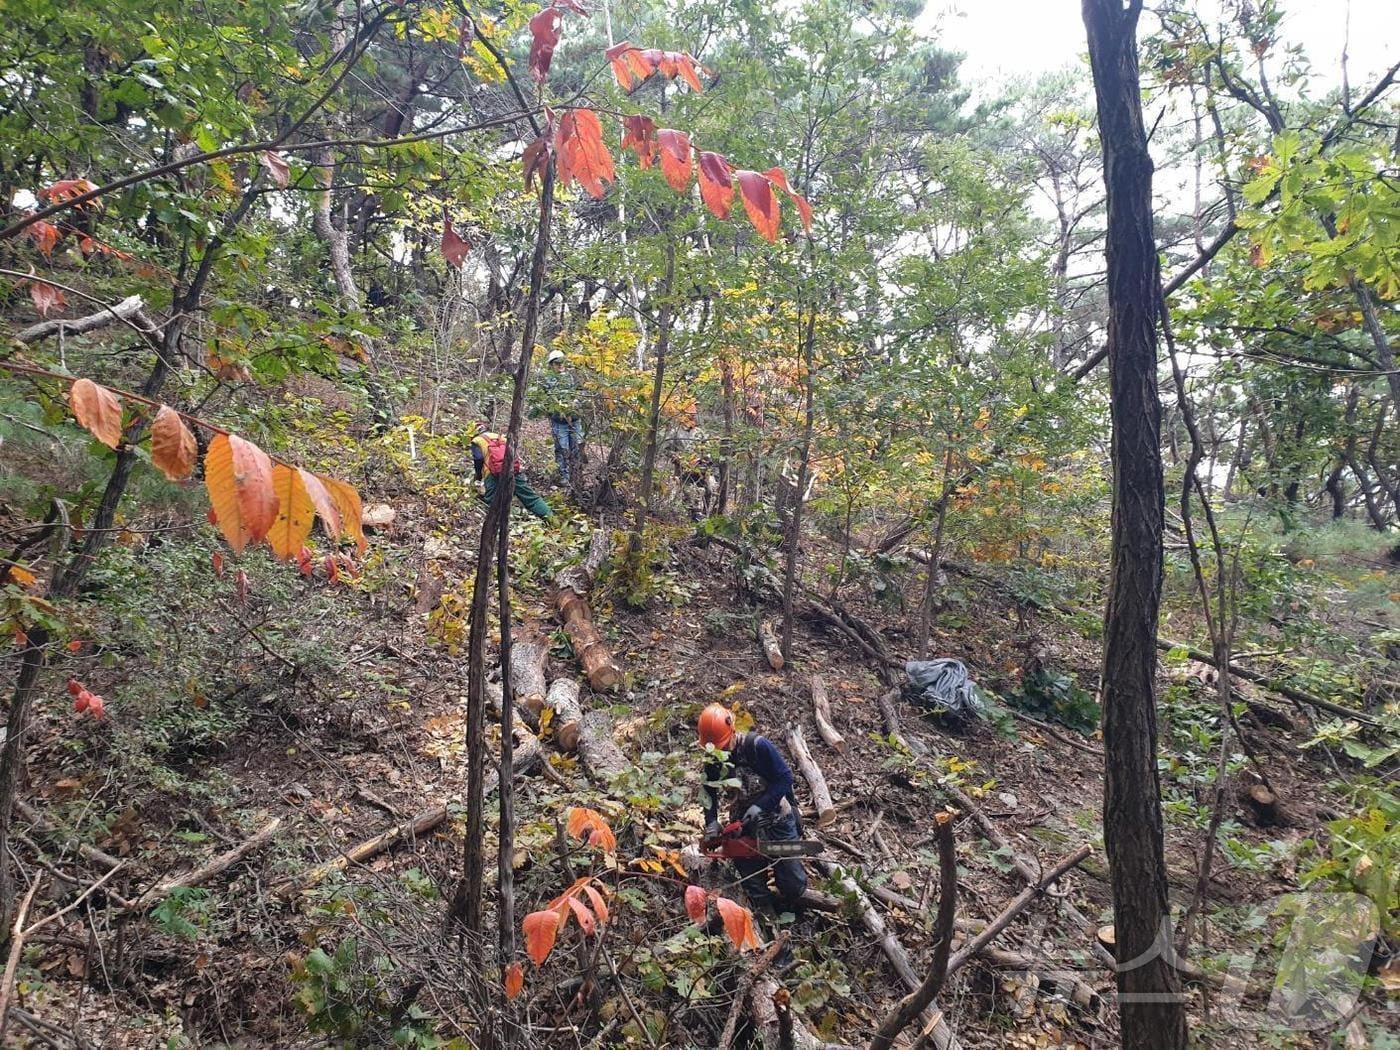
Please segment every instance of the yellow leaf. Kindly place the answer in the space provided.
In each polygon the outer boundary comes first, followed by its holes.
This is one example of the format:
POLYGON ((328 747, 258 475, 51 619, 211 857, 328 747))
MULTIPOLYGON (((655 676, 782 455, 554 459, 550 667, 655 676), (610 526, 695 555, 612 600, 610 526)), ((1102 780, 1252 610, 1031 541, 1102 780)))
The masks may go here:
POLYGON ((363 512, 360 497, 354 487, 345 482, 322 476, 320 479, 338 512, 342 527, 347 535, 355 541, 359 552, 363 553, 367 546, 362 525, 363 512))
POLYGON ((8 580, 24 587, 29 587, 34 585, 37 581, 35 574, 20 566, 16 565, 12 565, 8 567, 8 580))
POLYGON ((254 444, 235 435, 218 434, 211 443, 205 457, 206 485, 220 530, 235 552, 241 553, 249 541, 257 542, 267 534, 278 514, 278 500, 272 485, 272 464, 270 458, 254 444))
POLYGON ((300 471, 280 463, 273 466, 272 483, 279 507, 278 514, 267 536, 268 542, 276 556, 282 560, 292 560, 305 544, 314 523, 315 509, 301 477, 300 471))

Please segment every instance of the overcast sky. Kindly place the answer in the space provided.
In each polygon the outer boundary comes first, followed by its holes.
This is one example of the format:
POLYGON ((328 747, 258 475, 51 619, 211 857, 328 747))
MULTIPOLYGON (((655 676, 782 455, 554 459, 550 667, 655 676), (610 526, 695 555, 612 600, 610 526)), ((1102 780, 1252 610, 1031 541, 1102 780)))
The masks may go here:
MULTIPOLYGON (((1043 73, 1074 64, 1087 49, 1078 0, 929 0, 920 24, 934 31, 942 43, 967 55, 962 71, 969 80, 1001 80, 1013 76, 1043 73)), ((1305 45, 1318 74, 1334 84, 1340 81, 1340 62, 1350 9, 1349 69, 1351 86, 1366 89, 1379 74, 1400 58, 1400 0, 1285 0, 1284 39, 1305 45)), ((1211 0, 1202 0, 1202 7, 1213 7, 1211 0)), ((1152 27, 1148 15, 1143 28, 1152 27)))

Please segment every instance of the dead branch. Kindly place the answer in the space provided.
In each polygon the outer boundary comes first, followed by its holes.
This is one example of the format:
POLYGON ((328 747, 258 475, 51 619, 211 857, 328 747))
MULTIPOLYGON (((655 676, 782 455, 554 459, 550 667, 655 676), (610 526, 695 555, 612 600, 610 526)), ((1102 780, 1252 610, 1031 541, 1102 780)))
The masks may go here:
POLYGON ((16 799, 14 803, 15 810, 43 836, 60 842, 72 848, 86 859, 108 870, 114 870, 122 864, 119 859, 92 846, 80 842, 74 837, 48 823, 46 819, 30 805, 22 800, 16 799))
MULTIPOLYGON (((788 994, 772 976, 758 979, 753 988, 751 999, 751 1021, 759 1033, 764 1050, 782 1050, 785 1046, 798 1050, 855 1050, 848 1046, 829 1043, 811 1034, 802 1024, 792 1024, 789 1041, 785 1043, 782 1030, 782 1019, 775 1000, 788 994)), ((790 1007, 787 1011, 789 1022, 791 1018, 790 1007)))
POLYGON ((829 694, 824 681, 820 675, 811 675, 810 686, 816 723, 819 733, 825 744, 840 753, 844 753, 846 745, 843 735, 834 727, 831 714, 829 694))
POLYGON ((952 816, 945 811, 935 816, 940 863, 940 893, 938 913, 934 931, 935 942, 933 958, 928 975, 918 987, 905 997, 879 1028, 870 1044, 870 1050, 889 1050, 895 1039, 915 1018, 934 1003, 950 970, 949 966, 955 916, 957 876, 955 847, 952 816))
POLYGON ((249 838, 200 867, 188 872, 163 881, 131 901, 123 910, 135 912, 143 912, 168 897, 174 890, 199 886, 220 874, 240 861, 243 857, 267 844, 277 832, 282 823, 281 818, 274 817, 271 821, 249 838))
POLYGON ((14 341, 27 344, 35 342, 56 334, 79 335, 117 323, 131 324, 147 339, 159 338, 160 328, 144 313, 145 303, 140 295, 132 295, 114 305, 84 316, 70 319, 56 318, 42 321, 20 331, 13 336, 14 341))
POLYGON ((548 645, 538 638, 520 637, 512 640, 510 659, 510 680, 515 704, 535 720, 544 706, 547 693, 545 667, 548 657, 548 645))
POLYGON ((1023 911, 1054 882, 1086 859, 1092 852, 1091 847, 1083 846, 1062 860, 1041 878, 1014 897, 990 923, 975 937, 960 949, 948 963, 948 974, 954 973, 993 940, 1023 911))
MULTIPOLYGON (((862 889, 852 877, 830 862, 819 859, 815 862, 828 876, 837 879, 843 891, 855 900, 863 925, 878 944, 898 976, 908 990, 915 993, 922 983, 914 972, 908 954, 893 931, 889 929, 862 889)), ((918 1014, 926 1024, 934 1027, 936 1046, 941 1050, 958 1050, 960 1044, 935 1003, 931 1000, 918 1014)))
POLYGON ((19 908, 12 928, 10 950, 0 987, 0 1045, 2 1045, 7 1024, 9 1000, 20 958, 23 950, 25 937, 25 921, 34 898, 43 882, 42 874, 31 885, 19 908))
POLYGON ((788 728, 787 739, 791 753, 811 790, 813 803, 817 813, 817 827, 828 827, 836 821, 837 813, 832 801, 825 777, 812 755, 806 743, 801 725, 794 724, 788 728))
POLYGON ((593 623, 588 597, 598 571, 611 548, 611 538, 607 530, 600 528, 594 532, 589 551, 583 562, 565 569, 556 576, 555 611, 591 687, 600 692, 613 689, 622 683, 623 669, 593 623))
POLYGON ((775 939, 744 975, 740 982, 723 1030, 715 1050, 730 1050, 737 1030, 738 1023, 756 981, 766 972, 788 941, 790 935, 785 931, 775 939))
POLYGON ((327 876, 369 859, 389 849, 401 841, 419 837, 434 829, 447 819, 448 809, 444 803, 424 810, 410 820, 393 826, 353 846, 334 859, 278 884, 273 891, 279 897, 286 898, 298 891, 314 887, 327 876))
POLYGON ((927 747, 921 742, 915 739, 906 738, 902 733, 899 715, 894 705, 901 693, 898 687, 891 689, 877 697, 877 705, 881 713, 887 735, 898 745, 916 756, 927 755, 927 747))

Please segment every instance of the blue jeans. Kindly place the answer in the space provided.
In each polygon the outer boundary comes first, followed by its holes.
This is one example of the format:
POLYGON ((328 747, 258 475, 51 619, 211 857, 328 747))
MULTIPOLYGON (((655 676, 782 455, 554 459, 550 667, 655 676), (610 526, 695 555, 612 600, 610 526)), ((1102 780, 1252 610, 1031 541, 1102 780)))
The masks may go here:
POLYGON ((571 484, 572 468, 577 459, 582 440, 582 429, 579 420, 568 420, 555 417, 551 419, 550 424, 556 462, 562 482, 566 485, 571 484))

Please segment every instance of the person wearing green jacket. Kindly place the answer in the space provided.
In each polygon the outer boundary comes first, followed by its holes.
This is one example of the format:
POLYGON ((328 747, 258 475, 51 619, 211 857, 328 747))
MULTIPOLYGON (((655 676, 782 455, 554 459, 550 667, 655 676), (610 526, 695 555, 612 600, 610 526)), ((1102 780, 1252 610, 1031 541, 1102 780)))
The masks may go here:
POLYGON ((579 388, 576 377, 568 367, 564 352, 556 348, 550 351, 546 360, 546 367, 539 381, 539 397, 541 406, 549 417, 555 458, 562 484, 566 487, 571 486, 583 439, 581 420, 578 414, 579 388))

